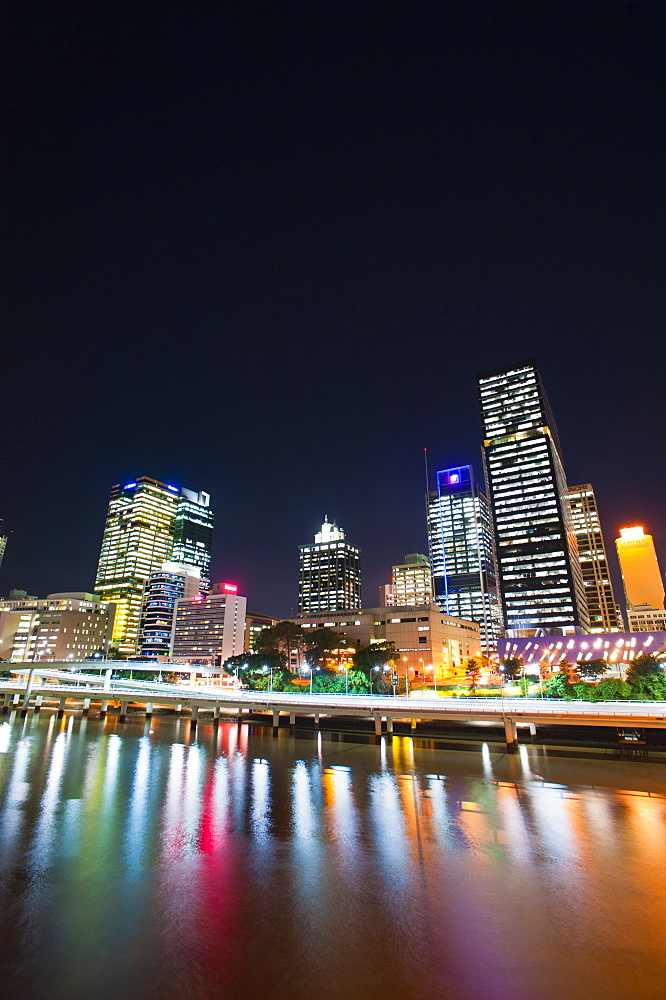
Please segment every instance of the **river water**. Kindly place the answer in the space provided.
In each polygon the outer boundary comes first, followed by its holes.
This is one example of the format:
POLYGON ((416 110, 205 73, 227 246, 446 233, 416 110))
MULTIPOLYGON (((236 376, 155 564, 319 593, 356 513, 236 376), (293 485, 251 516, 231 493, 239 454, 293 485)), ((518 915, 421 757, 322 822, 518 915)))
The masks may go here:
POLYGON ((44 715, 0 722, 0 995, 6 1000, 128 998, 319 1000, 561 1000, 662 1000, 666 995, 666 764, 542 756, 530 746, 513 755, 482 750, 443 750, 398 736, 362 744, 324 733, 318 736, 235 724, 203 725, 191 736, 188 722, 171 717, 127 722, 44 715))

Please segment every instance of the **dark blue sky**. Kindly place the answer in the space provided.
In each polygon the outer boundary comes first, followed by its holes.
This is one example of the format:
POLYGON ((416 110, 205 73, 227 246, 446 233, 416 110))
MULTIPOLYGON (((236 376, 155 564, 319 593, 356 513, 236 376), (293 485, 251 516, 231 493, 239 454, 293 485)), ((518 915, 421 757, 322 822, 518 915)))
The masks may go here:
POLYGON ((12 534, 0 575, 0 594, 19 586, 36 593, 92 588, 110 485, 144 474, 210 492, 217 515, 213 578, 235 580, 255 610, 284 615, 296 604, 297 546, 311 539, 326 512, 363 551, 364 601, 374 604, 378 586, 407 551, 424 550, 423 447, 429 447, 431 469, 480 459, 475 373, 535 355, 559 424, 569 481, 595 484, 609 544, 621 523, 646 523, 666 564, 666 526, 660 414, 664 389, 664 7, 650 3, 300 3, 18 3, 4 6, 3 59, 7 104, 4 162, 6 263, 1 515, 12 534))

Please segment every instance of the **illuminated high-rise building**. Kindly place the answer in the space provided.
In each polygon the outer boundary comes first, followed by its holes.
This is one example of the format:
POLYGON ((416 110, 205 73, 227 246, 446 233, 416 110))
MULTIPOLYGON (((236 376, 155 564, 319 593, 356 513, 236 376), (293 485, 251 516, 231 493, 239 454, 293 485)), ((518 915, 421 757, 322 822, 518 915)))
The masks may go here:
POLYGON ((198 566, 181 564, 169 561, 164 563, 158 570, 151 572, 145 587, 140 630, 140 650, 142 656, 168 655, 170 650, 175 607, 175 602, 179 599, 189 600, 201 592, 201 572, 198 566))
POLYGON ((321 611, 355 609, 361 606, 360 550, 346 542, 344 531, 325 518, 321 531, 315 534, 314 544, 300 546, 299 599, 299 614, 303 614, 321 611))
POLYGON ((623 630, 623 624, 619 617, 610 576, 603 535, 594 492, 591 484, 568 487, 568 493, 574 530, 577 538, 578 552, 584 583, 589 617, 590 631, 594 633, 609 633, 623 630))
POLYGON ((477 377, 484 435, 483 452, 493 517, 499 579, 505 626, 509 634, 530 636, 538 632, 572 633, 590 631, 584 585, 572 520, 557 428, 535 362, 531 361, 486 372, 477 377))
POLYGON ((3 532, 3 525, 4 523, 2 519, 0 519, 0 565, 2 564, 7 542, 7 536, 3 532))
POLYGON ((392 567, 392 579, 391 598, 394 605, 405 606, 413 606, 429 604, 432 602, 432 579, 431 568, 427 556, 419 553, 406 554, 404 563, 392 567))
POLYGON ((202 593, 207 593, 210 586, 210 567, 214 514, 210 507, 210 495, 204 492, 196 493, 185 488, 181 488, 177 506, 174 529, 174 542, 172 556, 174 562, 199 567, 201 576, 200 589, 202 593))
POLYGON ((491 517, 486 496, 475 483, 472 466, 467 465, 437 472, 437 490, 428 493, 428 537, 435 593, 434 600, 444 613, 476 622, 479 626, 482 649, 488 653, 495 651, 497 640, 503 633, 497 582, 491 517))
MULTIPOLYGON (((148 477, 140 477, 135 481, 124 486, 117 485, 112 488, 104 532, 94 591, 105 601, 112 601, 117 605, 113 634, 113 643, 121 652, 132 655, 138 651, 141 613, 145 585, 151 572, 173 558, 179 512, 190 503, 188 496, 182 497, 180 489, 148 477)), ((182 529, 180 537, 180 546, 190 546, 192 532, 182 529)), ((182 517, 182 525, 186 524, 189 514, 186 510, 182 517)))
POLYGON ((652 536, 645 533, 642 525, 620 529, 620 538, 616 539, 616 544, 628 610, 640 605, 656 611, 664 609, 664 584, 657 557, 652 536))

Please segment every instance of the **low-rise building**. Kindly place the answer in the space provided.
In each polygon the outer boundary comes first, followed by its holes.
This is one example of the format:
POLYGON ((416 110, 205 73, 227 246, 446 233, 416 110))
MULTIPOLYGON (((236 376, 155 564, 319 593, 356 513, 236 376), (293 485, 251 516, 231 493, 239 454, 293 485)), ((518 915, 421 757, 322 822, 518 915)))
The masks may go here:
POLYGON ((77 592, 51 594, 44 599, 0 600, 0 658, 6 661, 21 662, 77 661, 92 657, 96 654, 106 655, 111 641, 115 610, 114 603, 101 601, 97 595, 77 592))
POLYGON ((630 633, 644 632, 666 631, 666 610, 653 608, 647 605, 637 605, 627 609, 627 615, 630 633))
POLYGON ((327 627, 345 635, 362 646, 382 641, 393 642, 397 652, 396 665, 400 675, 408 674, 411 681, 429 681, 435 678, 444 679, 464 667, 469 659, 480 655, 480 631, 477 623, 443 614, 434 603, 415 606, 378 607, 348 612, 323 612, 303 615, 290 619, 305 629, 327 627))

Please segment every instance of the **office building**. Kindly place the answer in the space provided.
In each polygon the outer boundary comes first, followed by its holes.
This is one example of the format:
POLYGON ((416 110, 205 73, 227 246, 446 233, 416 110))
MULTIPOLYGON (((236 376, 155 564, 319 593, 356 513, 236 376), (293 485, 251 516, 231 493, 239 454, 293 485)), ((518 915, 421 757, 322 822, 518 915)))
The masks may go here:
POLYGON ((383 607, 392 607, 395 603, 393 591, 393 583, 385 584, 379 586, 379 605, 383 607))
POLYGON ((646 605, 636 605, 627 610, 627 614, 629 629, 630 633, 641 632, 645 632, 666 631, 666 610, 652 608, 646 605))
POLYGON ((195 494, 147 477, 141 477, 125 486, 115 485, 111 491, 94 591, 104 600, 114 602, 117 608, 112 642, 123 654, 134 655, 139 649, 141 614, 145 587, 151 572, 159 569, 165 561, 174 561, 174 549, 194 558, 199 552, 197 565, 207 574, 209 561, 210 536, 196 520, 199 515, 212 527, 212 515, 207 506, 207 494, 195 494), (195 501, 193 497, 204 498, 206 502, 195 501))
POLYGON ((235 586, 227 584, 221 593, 202 595, 189 599, 176 599, 170 654, 172 658, 209 662, 220 667, 229 657, 244 653, 245 637, 246 598, 238 595, 235 586))
POLYGON ((346 542, 344 531, 325 518, 321 531, 315 535, 314 544, 300 546, 299 599, 299 614, 360 608, 361 595, 360 550, 346 542))
POLYGON ((0 601, 0 659, 14 662, 30 662, 77 661, 107 654, 111 639, 115 608, 112 603, 102 602, 97 595, 86 593, 55 593, 44 599, 31 598, 0 601))
POLYGON ((496 641, 503 632, 498 590, 491 515, 486 495, 476 484, 472 467, 468 465, 439 471, 436 476, 437 490, 428 493, 427 523, 429 546, 435 592, 434 601, 444 613, 476 622, 480 630, 482 648, 485 654, 495 653, 496 641))
POLYGON ((140 651, 142 656, 162 656, 169 655, 171 644, 175 603, 179 598, 191 599, 201 592, 201 572, 200 567, 170 562, 164 562, 159 569, 150 573, 144 592, 140 633, 140 651))
POLYGON ((664 585, 652 536, 645 533, 642 525, 621 529, 616 544, 628 611, 639 605, 646 606, 656 611, 664 609, 664 585))
POLYGON ((199 567, 201 580, 200 585, 200 592, 206 594, 210 587, 210 564, 211 558, 214 514, 210 507, 210 497, 208 493, 202 492, 197 493, 185 488, 181 488, 177 503, 174 528, 174 537, 172 560, 177 563, 199 567))
POLYGON ((392 573, 391 598, 394 606, 408 606, 430 604, 432 600, 432 583, 431 568, 427 556, 419 553, 406 554, 404 563, 392 567, 392 573))
POLYGON ((0 519, 0 565, 1 567, 6 547, 7 541, 8 539, 6 534, 4 534, 3 529, 4 523, 2 519, 0 519))
POLYGON ((245 629, 244 652, 251 653, 256 651, 259 637, 262 631, 268 628, 272 628, 279 623, 282 619, 253 612, 246 612, 245 621, 245 629))
POLYGON ((590 633, 609 633, 623 630, 623 626, 613 592, 602 530, 595 496, 591 484, 568 487, 568 491, 573 527, 577 540, 578 554, 582 572, 588 610, 590 633))
POLYGON ((408 675, 410 682, 427 682, 445 679, 463 668, 469 659, 480 655, 481 650, 479 628, 476 623, 445 615, 434 603, 421 606, 395 607, 381 607, 356 610, 352 614, 341 612, 333 614, 323 612, 300 615, 292 620, 304 629, 331 628, 363 646, 383 640, 395 643, 396 652, 396 669, 401 676, 408 675))
POLYGON ((573 527, 557 429, 535 362, 531 361, 486 372, 477 377, 484 435, 483 452, 493 520, 500 594, 505 626, 509 634, 530 636, 538 633, 588 633, 589 623, 583 578, 578 557, 576 537, 573 527))

